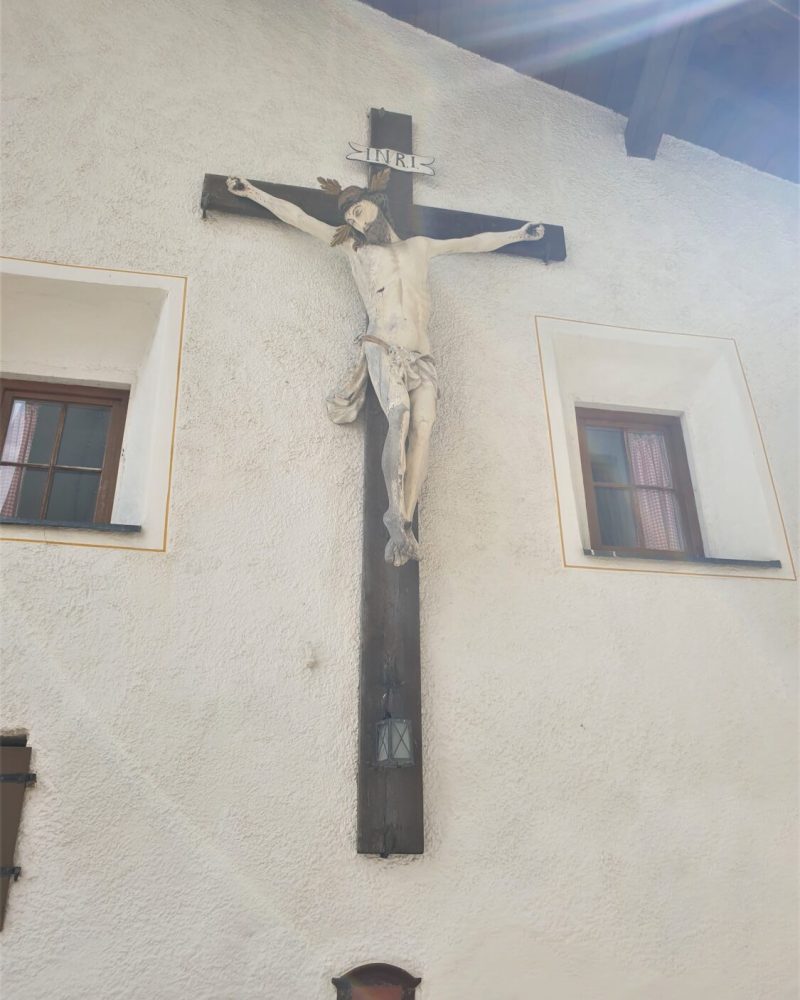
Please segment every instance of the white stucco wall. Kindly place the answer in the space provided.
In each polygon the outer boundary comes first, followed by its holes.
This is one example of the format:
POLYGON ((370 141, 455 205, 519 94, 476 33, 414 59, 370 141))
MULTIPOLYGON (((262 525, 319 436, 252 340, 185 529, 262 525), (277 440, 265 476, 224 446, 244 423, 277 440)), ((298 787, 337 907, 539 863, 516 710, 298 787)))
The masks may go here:
POLYGON ((796 718, 793 582, 601 572, 563 568, 533 316, 538 313, 630 327, 736 338, 795 547, 795 187, 667 137, 655 162, 625 158, 619 116, 449 46, 348 0, 153 1, 7 0, 3 15, 4 89, 3 254, 19 257, 189 276, 168 552, 161 554, 10 542, 2 549, 5 604, 3 726, 29 728, 39 783, 27 796, 3 945, 3 995, 16 1000, 333 998, 330 977, 364 961, 392 961, 423 977, 420 999, 789 1000, 796 991, 795 838, 796 718), (440 259, 435 267, 432 335, 444 390, 423 510, 422 628, 427 853, 421 858, 383 861, 354 854, 362 432, 328 423, 321 399, 340 371, 363 316, 343 260, 287 227, 219 215, 203 223, 197 206, 204 172, 230 172, 308 186, 318 174, 358 183, 363 169, 344 160, 347 141, 365 139, 370 105, 414 114, 416 147, 437 157, 437 177, 415 182, 418 202, 564 224, 569 260, 553 267, 497 256, 440 259))

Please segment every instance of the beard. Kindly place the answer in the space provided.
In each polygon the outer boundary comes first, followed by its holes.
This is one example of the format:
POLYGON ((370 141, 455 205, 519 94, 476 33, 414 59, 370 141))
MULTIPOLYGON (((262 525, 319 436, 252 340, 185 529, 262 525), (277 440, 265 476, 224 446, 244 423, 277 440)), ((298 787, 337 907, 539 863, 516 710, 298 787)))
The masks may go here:
POLYGON ((389 225, 383 213, 379 212, 371 224, 365 228, 364 234, 365 242, 372 245, 385 245, 391 242, 392 233, 389 225))

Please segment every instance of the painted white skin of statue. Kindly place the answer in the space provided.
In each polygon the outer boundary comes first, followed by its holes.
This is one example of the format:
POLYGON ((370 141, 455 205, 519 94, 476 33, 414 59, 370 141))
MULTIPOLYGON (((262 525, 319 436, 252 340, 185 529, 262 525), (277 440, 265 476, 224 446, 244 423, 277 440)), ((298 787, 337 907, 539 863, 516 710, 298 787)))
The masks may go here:
POLYGON ((367 331, 361 338, 362 352, 358 363, 344 384, 327 398, 328 412, 334 423, 352 422, 363 405, 368 376, 389 423, 381 464, 390 503, 383 520, 390 536, 385 551, 386 561, 397 566, 420 557, 419 544, 412 531, 413 516, 427 469, 431 432, 436 415, 438 384, 428 336, 429 305, 428 274, 430 259, 444 254, 489 252, 517 241, 542 240, 544 226, 528 223, 513 231, 484 233, 462 238, 440 240, 417 236, 401 240, 394 231, 384 190, 389 178, 388 169, 372 177, 369 188, 350 187, 342 189, 337 182, 319 178, 322 188, 336 198, 345 223, 337 229, 312 217, 294 204, 261 191, 242 178, 228 177, 227 187, 234 194, 254 201, 288 224, 345 252, 368 317, 367 331))

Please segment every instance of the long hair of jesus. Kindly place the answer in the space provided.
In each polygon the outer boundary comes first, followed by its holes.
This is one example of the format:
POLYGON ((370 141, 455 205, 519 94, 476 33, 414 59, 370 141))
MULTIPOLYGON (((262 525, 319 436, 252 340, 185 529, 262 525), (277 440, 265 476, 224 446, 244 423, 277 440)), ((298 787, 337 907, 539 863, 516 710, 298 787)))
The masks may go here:
MULTIPOLYGON (((377 206, 389 227, 395 229, 385 190, 390 178, 389 167, 371 176, 368 188, 352 185, 343 189, 338 181, 321 177, 317 178, 321 188, 327 193, 337 198, 338 208, 342 215, 353 205, 360 201, 369 201, 377 206)), ((330 246, 340 245, 350 238, 353 242, 355 251, 368 242, 367 236, 345 222, 335 230, 330 246)))

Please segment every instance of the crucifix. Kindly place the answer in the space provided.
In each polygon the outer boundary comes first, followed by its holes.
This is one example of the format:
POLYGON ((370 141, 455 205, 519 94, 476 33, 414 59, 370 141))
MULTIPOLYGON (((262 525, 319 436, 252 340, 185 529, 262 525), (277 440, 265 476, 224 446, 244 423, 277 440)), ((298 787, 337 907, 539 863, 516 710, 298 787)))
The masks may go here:
POLYGON ((207 210, 282 220, 345 251, 369 318, 358 363, 346 383, 328 397, 328 413, 336 423, 350 422, 363 408, 365 417, 364 512, 359 703, 358 852, 365 854, 421 854, 424 848, 423 821, 417 499, 426 469, 429 434, 436 413, 437 376, 427 337, 427 268, 432 257, 447 253, 494 251, 553 262, 566 259, 562 227, 414 205, 412 186, 414 169, 430 173, 430 159, 413 155, 411 116, 372 109, 370 113, 370 147, 350 146, 372 165, 368 188, 342 187, 337 182, 320 178, 320 190, 206 174, 201 203, 204 216, 207 210))

